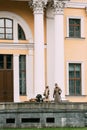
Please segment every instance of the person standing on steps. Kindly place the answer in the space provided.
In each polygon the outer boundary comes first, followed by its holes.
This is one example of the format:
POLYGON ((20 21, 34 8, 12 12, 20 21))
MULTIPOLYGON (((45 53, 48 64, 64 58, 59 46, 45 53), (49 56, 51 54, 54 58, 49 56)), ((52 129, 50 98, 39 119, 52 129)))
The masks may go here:
POLYGON ((45 98, 44 101, 49 101, 49 95, 50 89, 49 91, 49 86, 46 86, 43 96, 44 94, 45 98))
POLYGON ((55 83, 55 86, 53 94, 54 101, 55 103, 60 102, 61 102, 61 95, 62 91, 60 87, 59 87, 57 83, 55 83))

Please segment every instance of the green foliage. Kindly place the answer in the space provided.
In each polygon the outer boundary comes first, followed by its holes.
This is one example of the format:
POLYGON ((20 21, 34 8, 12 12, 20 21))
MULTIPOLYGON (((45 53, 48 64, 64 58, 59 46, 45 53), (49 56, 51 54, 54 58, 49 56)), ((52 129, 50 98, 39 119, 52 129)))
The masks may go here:
POLYGON ((1 130, 87 130, 86 126, 85 128, 10 128, 0 129, 1 130))

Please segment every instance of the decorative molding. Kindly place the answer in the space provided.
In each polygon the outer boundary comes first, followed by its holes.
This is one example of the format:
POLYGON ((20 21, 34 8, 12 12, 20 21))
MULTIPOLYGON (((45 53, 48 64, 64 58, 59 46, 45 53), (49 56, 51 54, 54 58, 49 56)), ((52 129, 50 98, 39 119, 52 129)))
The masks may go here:
POLYGON ((38 13, 43 14, 44 8, 46 7, 47 1, 48 0, 33 0, 29 2, 29 5, 32 9, 33 8, 34 13, 40 14, 38 13))
POLYGON ((25 50, 23 49, 27 50, 32 49, 34 48, 34 44, 32 43, 26 44, 22 44, 14 43, 16 44, 12 43, 8 44, 9 43, 0 43, 0 50, 3 49, 7 49, 5 50, 10 49, 15 50, 19 49, 20 50, 25 50))
POLYGON ((87 2, 71 2, 70 0, 48 0, 48 5, 47 3, 48 8, 52 8, 53 7, 53 3, 55 3, 52 1, 55 1, 60 2, 58 1, 63 2, 65 3, 65 8, 87 8, 87 2))

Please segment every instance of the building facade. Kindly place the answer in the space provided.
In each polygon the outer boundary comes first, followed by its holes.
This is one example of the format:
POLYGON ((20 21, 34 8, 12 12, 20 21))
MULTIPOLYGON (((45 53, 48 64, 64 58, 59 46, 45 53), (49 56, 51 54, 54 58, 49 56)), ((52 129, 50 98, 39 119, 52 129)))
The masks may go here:
POLYGON ((0 0, 0 102, 17 102, 28 101, 32 98, 35 98, 37 94, 43 94, 46 85, 48 85, 50 89, 50 100, 53 100, 53 96, 54 84, 58 83, 62 90, 62 100, 67 100, 73 102, 86 102, 87 100, 87 41, 87 0, 0 0))

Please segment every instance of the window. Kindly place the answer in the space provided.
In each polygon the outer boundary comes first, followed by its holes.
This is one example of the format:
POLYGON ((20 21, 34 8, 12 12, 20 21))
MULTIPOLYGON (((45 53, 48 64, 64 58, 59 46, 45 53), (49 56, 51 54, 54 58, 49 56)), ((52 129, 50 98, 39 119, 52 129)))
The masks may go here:
POLYGON ((71 19, 70 17, 69 22, 69 37, 80 38, 81 36, 81 20, 79 19, 71 19))
POLYGON ((18 40, 26 40, 24 31, 23 31, 22 27, 18 24, 18 40))
POLYGON ((14 13, 6 11, 0 11, 0 40, 15 40, 12 42, 17 43, 18 43, 18 40, 26 40, 30 42, 30 43, 34 43, 33 42, 32 32, 30 27, 26 22, 26 20, 20 16, 14 13), (8 27, 9 26, 11 27, 8 27))
POLYGON ((6 123, 15 123, 15 118, 7 118, 6 121, 6 123))
POLYGON ((6 69, 4 70, 8 69, 12 69, 13 67, 13 60, 12 55, 6 55, 0 54, 0 69, 6 69))
POLYGON ((40 118, 22 118, 21 121, 23 123, 40 123, 40 118))
POLYGON ((0 39, 4 39, 11 40, 13 39, 13 20, 5 18, 0 18, 0 39))
POLYGON ((69 95, 81 95, 81 64, 77 63, 69 63, 69 95))
MULTIPOLYGON (((0 39, 1 39, 4 40, 2 39, 7 40, 13 40, 13 20, 8 18, 0 18, 0 39)), ((24 31, 20 25, 18 23, 18 40, 26 40, 25 34, 24 31)), ((16 33, 17 33, 17 32, 16 31, 16 33)))
POLYGON ((67 37, 70 38, 80 38, 84 39, 85 38, 84 31, 84 25, 85 25, 84 21, 84 17, 82 16, 69 16, 71 17, 67 17, 67 37))
POLYGON ((19 58, 19 76, 20 90, 20 95, 26 95, 26 56, 24 55, 20 55, 19 58))

